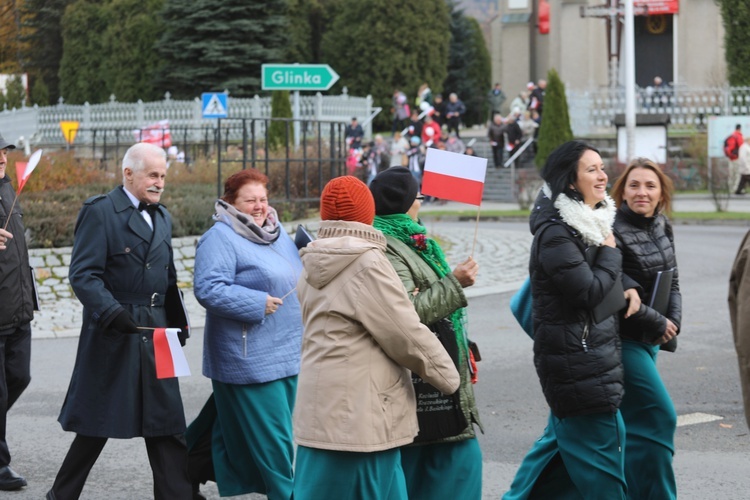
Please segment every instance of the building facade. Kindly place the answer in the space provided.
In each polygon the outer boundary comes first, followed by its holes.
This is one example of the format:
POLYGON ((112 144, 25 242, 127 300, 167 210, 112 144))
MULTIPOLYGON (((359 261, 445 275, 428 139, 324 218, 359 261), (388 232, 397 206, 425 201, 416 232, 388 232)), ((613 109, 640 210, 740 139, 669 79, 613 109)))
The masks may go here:
MULTIPOLYGON (((624 24, 620 21, 612 28, 612 15, 617 9, 624 10, 622 2, 617 0, 498 0, 500 15, 493 20, 491 27, 491 51, 493 81, 501 82, 508 95, 514 96, 525 88, 527 82, 544 78, 550 68, 555 68, 568 89, 591 90, 624 85, 624 52, 618 49, 624 45, 624 24), (549 4, 549 33, 540 35, 538 28, 539 1, 549 4), (610 46, 609 39, 620 41, 610 46)), ((726 65, 724 57, 724 32, 719 6, 712 0, 634 0, 636 13, 634 21, 636 85, 643 88, 654 84, 654 78, 659 76, 665 84, 677 87, 714 87, 726 83, 726 65)))

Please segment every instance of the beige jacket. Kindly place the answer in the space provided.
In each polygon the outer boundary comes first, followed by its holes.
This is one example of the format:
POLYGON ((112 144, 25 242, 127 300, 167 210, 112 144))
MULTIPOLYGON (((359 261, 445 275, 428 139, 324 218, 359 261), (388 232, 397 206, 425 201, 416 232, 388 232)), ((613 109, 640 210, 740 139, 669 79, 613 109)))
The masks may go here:
POLYGON ((326 221, 321 224, 317 239, 301 251, 304 270, 297 287, 302 310, 304 328, 302 354, 294 416, 294 431, 297 444, 313 448, 357 452, 371 452, 389 449, 411 443, 418 432, 415 396, 409 371, 414 371, 445 394, 453 394, 459 387, 459 375, 451 359, 433 333, 422 324, 396 273, 384 254, 386 243, 385 237, 371 226, 354 222, 326 221))

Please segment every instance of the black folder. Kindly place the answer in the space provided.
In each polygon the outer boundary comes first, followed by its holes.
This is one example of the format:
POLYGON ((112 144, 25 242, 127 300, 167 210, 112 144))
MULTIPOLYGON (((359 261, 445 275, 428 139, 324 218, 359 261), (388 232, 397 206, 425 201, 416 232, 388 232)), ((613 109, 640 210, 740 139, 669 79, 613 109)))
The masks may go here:
MULTIPOLYGON (((672 284, 674 276, 675 268, 658 272, 654 283, 653 288, 648 305, 653 309, 663 315, 667 313, 670 301, 672 284)), ((672 352, 676 351, 677 343, 676 336, 668 342, 661 345, 660 349, 672 352)))
MULTIPOLYGON (((624 296, 624 290, 621 277, 619 274, 614 285, 599 304, 592 309, 592 317, 595 325, 599 323, 626 307, 627 303, 624 296)), ((596 256, 598 252, 598 247, 591 246, 586 249, 586 260, 592 268, 596 260, 596 256)))
POLYGON ((302 225, 298 225, 296 232, 294 241, 296 246, 298 250, 303 248, 312 241, 315 239, 312 236, 302 225))

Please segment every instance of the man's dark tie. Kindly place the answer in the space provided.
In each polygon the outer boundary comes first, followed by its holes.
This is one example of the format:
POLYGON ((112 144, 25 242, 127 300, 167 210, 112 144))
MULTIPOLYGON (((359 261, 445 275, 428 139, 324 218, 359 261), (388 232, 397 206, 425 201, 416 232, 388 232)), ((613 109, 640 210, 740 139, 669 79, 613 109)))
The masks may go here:
POLYGON ((141 211, 146 210, 152 217, 153 219, 154 214, 158 208, 158 204, 149 204, 142 202, 140 202, 138 206, 138 210, 141 211))

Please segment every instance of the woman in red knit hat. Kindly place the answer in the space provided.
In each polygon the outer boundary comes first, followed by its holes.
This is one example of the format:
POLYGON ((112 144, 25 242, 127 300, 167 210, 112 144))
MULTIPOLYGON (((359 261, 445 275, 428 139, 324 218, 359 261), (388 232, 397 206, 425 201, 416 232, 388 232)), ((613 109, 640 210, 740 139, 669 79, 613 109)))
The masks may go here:
POLYGON ((399 447, 412 442, 418 432, 416 401, 409 370, 417 373, 443 393, 452 394, 459 388, 459 375, 450 357, 432 332, 421 323, 398 276, 385 256, 386 240, 382 233, 371 226, 376 211, 372 195, 364 183, 351 176, 335 178, 327 184, 321 196, 321 223, 316 240, 300 251, 304 270, 297 287, 302 310, 304 327, 302 355, 294 417, 295 439, 298 445, 295 474, 294 499, 299 500, 314 498, 407 499, 399 447))

